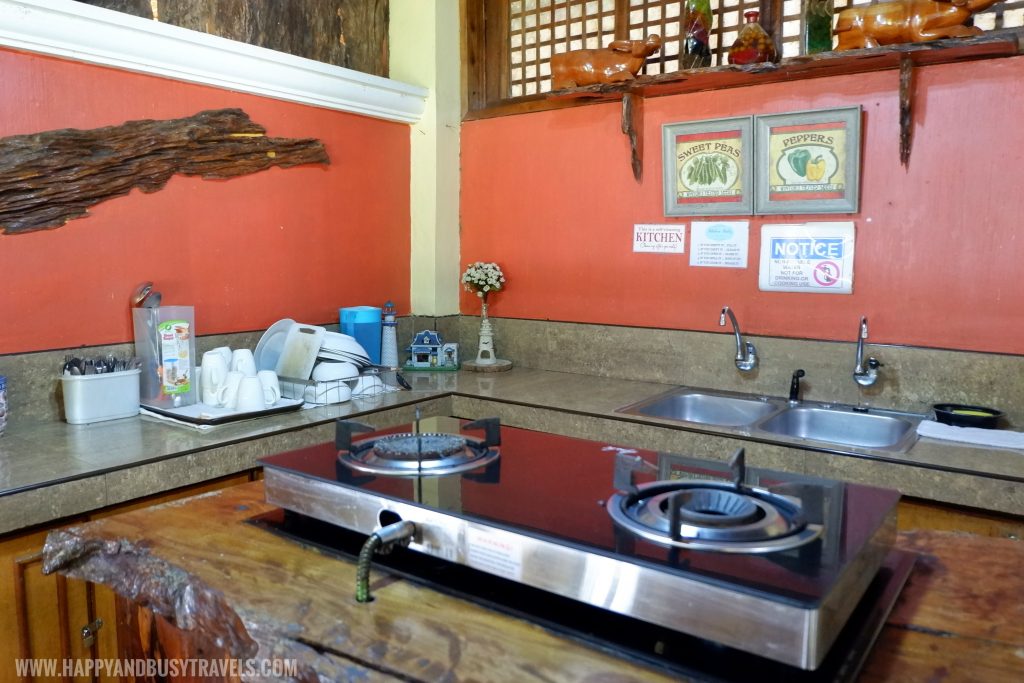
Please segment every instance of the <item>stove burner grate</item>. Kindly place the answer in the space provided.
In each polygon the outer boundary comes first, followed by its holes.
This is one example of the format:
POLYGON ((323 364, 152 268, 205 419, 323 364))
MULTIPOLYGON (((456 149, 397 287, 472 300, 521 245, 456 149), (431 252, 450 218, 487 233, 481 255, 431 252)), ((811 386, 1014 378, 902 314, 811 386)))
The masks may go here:
POLYGON ((607 509, 616 525, 641 538, 662 546, 741 553, 757 553, 772 552, 801 546, 815 540, 822 532, 822 525, 807 523, 799 503, 770 491, 720 482, 694 481, 663 481, 639 486, 632 492, 614 494, 607 503, 607 509))

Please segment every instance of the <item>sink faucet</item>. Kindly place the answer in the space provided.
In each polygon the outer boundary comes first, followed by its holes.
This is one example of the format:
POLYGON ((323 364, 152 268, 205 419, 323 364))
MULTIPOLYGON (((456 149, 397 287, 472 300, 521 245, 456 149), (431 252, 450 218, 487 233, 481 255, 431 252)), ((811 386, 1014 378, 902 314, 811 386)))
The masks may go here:
POLYGON ((861 317, 857 339, 855 368, 852 376, 859 386, 871 386, 877 381, 878 375, 878 368, 883 365, 874 357, 867 358, 867 366, 865 369, 864 356, 864 340, 868 338, 868 327, 866 317, 861 317))
POLYGON ((757 365, 758 360, 755 346, 749 342, 744 343, 741 331, 735 316, 731 309, 726 305, 722 310, 719 322, 720 326, 726 326, 726 315, 728 315, 733 327, 736 344, 736 350, 735 365, 740 371, 747 372, 752 371, 757 365))
POLYGON ((800 379, 805 376, 806 372, 802 369, 799 369, 793 372, 791 382, 788 401, 790 405, 797 405, 800 401, 800 379))

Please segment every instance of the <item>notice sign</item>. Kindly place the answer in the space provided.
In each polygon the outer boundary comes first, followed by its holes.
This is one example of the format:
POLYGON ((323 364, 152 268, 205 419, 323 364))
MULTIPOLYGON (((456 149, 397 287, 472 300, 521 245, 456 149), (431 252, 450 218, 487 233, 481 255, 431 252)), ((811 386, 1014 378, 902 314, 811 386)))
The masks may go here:
POLYGON ((855 227, 852 222, 824 222, 796 225, 762 225, 759 286, 762 291, 780 291, 846 294, 852 293, 855 227))
POLYGON ((685 252, 685 225, 673 224, 666 225, 652 224, 635 224, 633 235, 633 252, 652 253, 670 253, 681 254, 685 252))
POLYGON ((690 266, 746 268, 748 264, 748 251, 749 221, 716 221, 712 222, 694 221, 691 226, 690 266))

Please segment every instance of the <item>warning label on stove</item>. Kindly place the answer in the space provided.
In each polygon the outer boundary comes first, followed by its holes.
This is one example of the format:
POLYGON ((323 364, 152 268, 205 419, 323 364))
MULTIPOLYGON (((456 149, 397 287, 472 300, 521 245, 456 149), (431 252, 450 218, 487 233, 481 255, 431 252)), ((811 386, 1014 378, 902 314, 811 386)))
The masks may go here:
POLYGON ((470 566, 500 577, 520 581, 522 576, 522 546, 511 533, 469 527, 466 533, 467 554, 466 563, 470 566))

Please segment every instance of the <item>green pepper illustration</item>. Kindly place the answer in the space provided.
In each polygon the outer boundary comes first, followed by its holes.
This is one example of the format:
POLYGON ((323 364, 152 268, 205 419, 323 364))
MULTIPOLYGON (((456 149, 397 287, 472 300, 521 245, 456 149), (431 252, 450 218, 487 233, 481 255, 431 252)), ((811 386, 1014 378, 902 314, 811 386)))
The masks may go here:
POLYGON ((806 177, 807 166, 811 158, 811 154, 809 150, 805 149, 798 149, 790 154, 788 157, 788 161, 790 165, 797 174, 802 177, 806 177))

